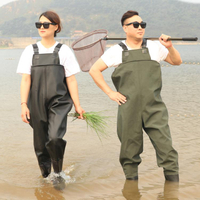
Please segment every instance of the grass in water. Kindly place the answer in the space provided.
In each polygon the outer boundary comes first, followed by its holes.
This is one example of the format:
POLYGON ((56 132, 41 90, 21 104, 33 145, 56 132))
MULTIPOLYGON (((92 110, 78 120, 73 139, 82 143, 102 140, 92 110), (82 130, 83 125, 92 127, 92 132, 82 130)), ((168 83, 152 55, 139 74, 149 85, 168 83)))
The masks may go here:
MULTIPOLYGON (((83 117, 87 124, 87 128, 89 127, 94 131, 96 132, 98 137, 99 137, 99 138, 101 142, 101 136, 105 137, 108 136, 107 133, 106 129, 107 127, 107 122, 108 118, 107 116, 103 116, 98 112, 85 112, 87 113, 83 113, 83 117)), ((77 119, 79 115, 79 114, 75 112, 76 113, 69 113, 68 117, 69 116, 74 117, 73 121, 77 119)))

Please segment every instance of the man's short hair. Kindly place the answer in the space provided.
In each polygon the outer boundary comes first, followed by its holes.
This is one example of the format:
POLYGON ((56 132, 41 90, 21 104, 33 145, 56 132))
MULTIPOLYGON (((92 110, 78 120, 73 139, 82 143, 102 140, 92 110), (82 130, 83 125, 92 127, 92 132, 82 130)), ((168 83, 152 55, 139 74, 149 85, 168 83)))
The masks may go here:
POLYGON ((130 11, 128 11, 125 13, 123 15, 121 19, 121 25, 123 26, 124 25, 124 21, 129 18, 135 15, 139 15, 140 14, 136 11, 128 10, 130 11))

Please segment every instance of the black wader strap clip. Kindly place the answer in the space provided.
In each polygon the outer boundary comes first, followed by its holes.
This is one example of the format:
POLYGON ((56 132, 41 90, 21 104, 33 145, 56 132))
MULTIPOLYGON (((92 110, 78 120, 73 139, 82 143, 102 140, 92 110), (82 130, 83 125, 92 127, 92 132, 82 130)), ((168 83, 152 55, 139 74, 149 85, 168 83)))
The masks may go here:
POLYGON ((54 53, 58 53, 62 45, 61 43, 58 43, 55 48, 54 51, 54 53))
POLYGON ((37 44, 33 44, 32 47, 33 45, 34 54, 39 54, 39 50, 37 44))

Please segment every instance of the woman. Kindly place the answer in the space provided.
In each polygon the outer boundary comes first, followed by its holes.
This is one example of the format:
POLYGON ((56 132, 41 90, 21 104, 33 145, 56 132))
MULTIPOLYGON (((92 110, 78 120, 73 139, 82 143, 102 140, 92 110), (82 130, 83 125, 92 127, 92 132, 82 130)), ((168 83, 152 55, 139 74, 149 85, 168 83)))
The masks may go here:
POLYGON ((62 139, 66 131, 67 116, 73 105, 74 104, 76 112, 80 114, 81 119, 84 112, 80 105, 78 93, 77 81, 74 75, 80 71, 78 64, 76 61, 74 56, 69 47, 61 44, 55 41, 55 37, 61 30, 61 24, 59 16, 55 13, 51 11, 48 11, 41 14, 39 18, 39 22, 35 23, 42 40, 36 44, 27 46, 21 56, 18 66, 17 73, 23 74, 21 84, 21 108, 22 106, 21 117, 25 123, 30 123, 33 129, 34 135, 34 146, 40 169, 43 177, 45 178, 50 174, 52 165, 55 173, 59 174, 62 170, 62 167, 66 141, 62 139))

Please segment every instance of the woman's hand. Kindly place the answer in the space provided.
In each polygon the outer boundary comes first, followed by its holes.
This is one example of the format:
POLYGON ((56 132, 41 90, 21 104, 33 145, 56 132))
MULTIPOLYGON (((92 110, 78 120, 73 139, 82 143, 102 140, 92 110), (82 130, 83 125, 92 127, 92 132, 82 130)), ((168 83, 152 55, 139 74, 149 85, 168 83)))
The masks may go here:
POLYGON ((114 101, 115 101, 120 105, 126 103, 126 101, 127 101, 125 96, 118 92, 112 91, 108 93, 109 98, 114 101))
POLYGON ((21 107, 22 107, 21 114, 22 121, 29 124, 29 121, 27 120, 30 120, 30 112, 26 104, 22 104, 21 107))
POLYGON ((83 119, 83 113, 85 113, 84 108, 83 110, 81 106, 79 106, 75 108, 75 111, 81 116, 78 116, 79 119, 83 119))

